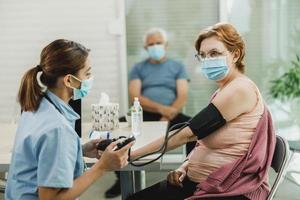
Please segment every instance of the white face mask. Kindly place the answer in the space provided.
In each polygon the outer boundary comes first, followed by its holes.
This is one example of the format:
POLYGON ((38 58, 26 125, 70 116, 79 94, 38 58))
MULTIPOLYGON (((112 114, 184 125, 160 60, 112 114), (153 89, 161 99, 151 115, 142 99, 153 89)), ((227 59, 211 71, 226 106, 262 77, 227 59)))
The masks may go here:
POLYGON ((158 45, 154 45, 147 47, 147 51, 150 58, 157 61, 160 61, 165 55, 166 54, 165 47, 163 44, 156 44, 158 45))

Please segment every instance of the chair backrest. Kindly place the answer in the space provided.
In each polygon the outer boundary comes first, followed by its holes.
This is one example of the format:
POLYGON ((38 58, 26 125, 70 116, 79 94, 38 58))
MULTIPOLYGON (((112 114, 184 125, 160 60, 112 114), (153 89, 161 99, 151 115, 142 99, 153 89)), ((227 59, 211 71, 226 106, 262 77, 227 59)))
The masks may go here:
POLYGON ((276 144, 274 153, 271 166, 275 171, 277 174, 277 175, 271 189, 270 193, 268 197, 268 200, 271 200, 275 194, 276 191, 279 185, 283 179, 286 167, 287 167, 289 155, 289 146, 286 140, 281 137, 277 135, 276 138, 276 144))

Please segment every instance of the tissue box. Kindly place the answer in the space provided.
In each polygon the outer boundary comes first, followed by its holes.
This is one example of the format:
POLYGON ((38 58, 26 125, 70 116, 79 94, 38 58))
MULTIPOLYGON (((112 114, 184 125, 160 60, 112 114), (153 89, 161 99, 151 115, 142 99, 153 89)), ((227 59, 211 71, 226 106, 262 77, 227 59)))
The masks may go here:
POLYGON ((119 104, 115 103, 109 103, 104 105, 102 104, 92 104, 92 116, 93 126, 93 130, 98 131, 105 131, 112 130, 119 127, 119 104))

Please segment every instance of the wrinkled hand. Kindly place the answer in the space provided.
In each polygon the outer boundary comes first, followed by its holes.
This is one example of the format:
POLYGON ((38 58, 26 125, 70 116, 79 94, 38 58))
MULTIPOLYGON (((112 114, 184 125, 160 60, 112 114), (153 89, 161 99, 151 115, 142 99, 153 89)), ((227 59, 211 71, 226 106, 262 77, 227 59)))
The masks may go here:
POLYGON ((93 139, 95 140, 91 140, 83 145, 82 146, 83 152, 83 156, 91 158, 95 158, 99 159, 100 157, 100 156, 97 149, 97 144, 101 141, 103 140, 101 139, 93 139))
POLYGON ((177 169, 177 170, 169 172, 168 176, 167 177, 167 181, 171 184, 175 186, 182 187, 183 187, 182 182, 186 175, 186 171, 181 169, 177 169))
POLYGON ((134 141, 121 148, 121 149, 116 151, 114 150, 116 147, 118 142, 117 141, 112 143, 104 150, 106 151, 101 152, 101 157, 97 163, 96 163, 98 166, 99 167, 106 171, 114 171, 119 169, 122 168, 128 164, 128 150, 133 146, 134 142, 134 141))
POLYGON ((168 119, 170 121, 176 117, 178 113, 178 110, 176 108, 169 106, 162 106, 160 110, 160 114, 164 117, 168 119))

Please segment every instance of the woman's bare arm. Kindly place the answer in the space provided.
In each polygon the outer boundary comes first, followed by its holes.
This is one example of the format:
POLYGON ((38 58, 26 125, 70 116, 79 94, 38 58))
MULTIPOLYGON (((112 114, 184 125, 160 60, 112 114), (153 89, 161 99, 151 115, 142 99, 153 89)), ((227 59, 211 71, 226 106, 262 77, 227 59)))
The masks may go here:
MULTIPOLYGON (((195 136, 189 127, 187 127, 183 129, 169 140, 167 144, 167 151, 174 149, 191 141, 195 141, 197 140, 197 136, 195 136)), ((131 152, 131 159, 134 159, 141 156, 146 154, 152 152, 156 151, 160 149, 164 142, 165 137, 163 136, 159 138, 140 148, 131 152)), ((170 135, 176 131, 177 130, 175 130, 171 132, 170 135)))

